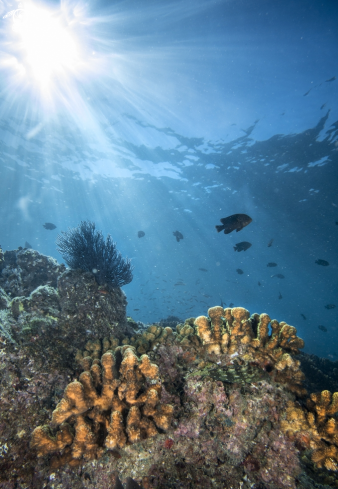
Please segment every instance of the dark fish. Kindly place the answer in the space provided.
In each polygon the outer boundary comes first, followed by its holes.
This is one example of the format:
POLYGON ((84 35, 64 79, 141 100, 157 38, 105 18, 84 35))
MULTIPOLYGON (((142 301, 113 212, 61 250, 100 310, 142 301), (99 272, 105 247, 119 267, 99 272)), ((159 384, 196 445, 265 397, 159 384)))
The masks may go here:
POLYGON ((321 331, 326 332, 327 332, 327 328, 325 326, 321 325, 318 326, 318 327, 321 331))
POLYGON ((141 238, 145 236, 145 232, 143 231, 138 231, 138 238, 141 238))
POLYGON ((307 96, 309 94, 312 89, 308 90, 308 92, 307 92, 302 96, 307 96))
POLYGON ((326 103, 325 103, 320 107, 321 111, 326 105, 326 103))
POLYGON ((277 278, 284 279, 285 277, 285 276, 281 274, 277 274, 270 277, 272 278, 277 277, 277 278))
POLYGON ((325 260, 319 259, 314 262, 317 264, 323 266, 329 266, 329 262, 328 262, 325 260))
POLYGON ((258 282, 258 286, 261 286, 261 284, 262 283, 258 282))
POLYGON ((28 249, 32 249, 32 247, 26 240, 25 243, 24 248, 28 249))
POLYGON ((306 316, 305 315, 301 313, 300 315, 301 315, 304 320, 306 320, 306 316))
POLYGON ((279 291, 279 295, 278 299, 282 299, 283 298, 280 292, 279 291))
POLYGON ((275 240, 271 239, 268 244, 268 247, 271 247, 273 243, 273 241, 275 240))
POLYGON ((52 223, 48 223, 48 222, 44 224, 43 227, 48 230, 53 230, 57 227, 52 223))
POLYGON ((267 265, 267 267, 276 267, 277 265, 277 263, 271 262, 270 261, 267 265))
POLYGON ((229 306, 231 309, 234 305, 234 303, 230 303, 229 306))
POLYGON ((335 76, 327 80, 324 81, 326 82, 331 82, 336 80, 336 77, 335 76))
POLYGON ((337 307, 333 304, 328 304, 325 306, 324 307, 329 310, 331 309, 335 309, 333 308, 337 307))
POLYGON ((134 309, 134 311, 139 311, 141 309, 136 309, 138 308, 134 309))
POLYGON ((222 232, 220 231, 224 230, 224 234, 228 234, 232 232, 234 230, 239 231, 252 222, 252 218, 245 214, 236 214, 220 219, 222 225, 215 225, 217 232, 222 232))
POLYGON ((223 303, 222 298, 220 298, 221 300, 221 307, 223 307, 223 309, 226 305, 227 304, 223 303))
POLYGON ((251 243, 247 242, 239 242, 241 243, 237 243, 234 247, 234 250, 239 252, 241 251, 245 251, 251 247, 252 245, 251 243))
POLYGON ((244 273, 243 270, 239 269, 236 269, 237 273, 241 275, 242 274, 244 273))
POLYGON ((183 235, 178 231, 174 231, 176 232, 173 232, 173 234, 176 238, 177 243, 178 242, 182 239, 184 239, 183 235))
POLYGON ((199 268, 198 270, 205 272, 209 271, 208 270, 204 268, 199 268))

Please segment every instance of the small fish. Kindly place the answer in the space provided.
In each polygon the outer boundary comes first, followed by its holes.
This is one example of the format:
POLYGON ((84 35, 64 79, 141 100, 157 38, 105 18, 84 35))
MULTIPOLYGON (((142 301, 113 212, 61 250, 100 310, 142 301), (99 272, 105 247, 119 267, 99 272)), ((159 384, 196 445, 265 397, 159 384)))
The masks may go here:
POLYGON ((44 224, 43 227, 48 230, 54 230, 56 227, 57 226, 52 223, 48 223, 48 222, 44 224))
POLYGON ((138 231, 138 238, 141 238, 145 236, 145 232, 143 231, 138 231))
POLYGON ((138 308, 134 309, 134 311, 139 311, 141 309, 136 309, 138 308))
POLYGON ((243 270, 239 269, 236 269, 236 272, 241 275, 242 274, 244 273, 243 270))
POLYGON ((284 279, 285 277, 285 276, 281 274, 277 274, 270 277, 272 278, 277 277, 277 278, 284 279))
POLYGON ((274 239, 271 239, 268 244, 267 246, 270 247, 272 246, 274 239))
POLYGON ((223 309, 226 305, 227 304, 223 303, 222 298, 220 298, 221 300, 221 306, 223 309))
POLYGON ((26 240, 25 243, 24 248, 28 249, 32 249, 32 247, 26 240))
POLYGON ((325 260, 319 259, 314 262, 317 264, 323 266, 329 266, 329 262, 328 262, 325 260))
POLYGON ((184 286, 187 284, 181 283, 178 283, 174 284, 174 286, 184 286))
POLYGON ((324 103, 320 108, 321 111, 326 105, 326 103, 324 103))
POLYGON ((277 263, 273 262, 269 262, 267 265, 267 267, 276 267, 277 265, 277 263))
POLYGON ((245 214, 236 214, 220 219, 222 225, 215 225, 217 232, 222 232, 220 231, 224 230, 224 234, 228 234, 235 230, 238 232, 246 226, 250 224, 252 222, 252 218, 245 214))
POLYGON ((324 307, 329 310, 331 309, 334 309, 336 307, 335 304, 328 304, 325 306, 324 307))
POLYGON ((231 309, 234 305, 234 303, 230 303, 229 306, 231 309))
POLYGON ((333 77, 327 80, 324 81, 326 82, 332 82, 336 80, 336 76, 333 77))
POLYGON ((300 315, 301 315, 304 320, 306 320, 306 316, 305 315, 301 313, 300 315))
POLYGON ((258 286, 261 286, 261 284, 262 283, 258 282, 258 286))
POLYGON ((325 326, 321 325, 319 325, 318 328, 319 329, 324 332, 327 332, 327 328, 325 326))
POLYGON ((208 270, 204 268, 199 268, 198 270, 205 272, 209 271, 208 270))
POLYGON ((173 234, 176 238, 177 243, 178 242, 182 239, 184 239, 183 235, 178 231, 174 231, 176 232, 173 232, 173 234))
POLYGON ((303 96, 307 96, 310 92, 312 89, 311 89, 307 91, 303 96))
POLYGON ((279 291, 279 295, 278 299, 282 299, 283 298, 280 292, 279 291))
POLYGON ((247 242, 244 241, 244 242, 237 243, 234 247, 234 250, 239 252, 244 251, 245 251, 251 247, 252 245, 251 243, 247 242))

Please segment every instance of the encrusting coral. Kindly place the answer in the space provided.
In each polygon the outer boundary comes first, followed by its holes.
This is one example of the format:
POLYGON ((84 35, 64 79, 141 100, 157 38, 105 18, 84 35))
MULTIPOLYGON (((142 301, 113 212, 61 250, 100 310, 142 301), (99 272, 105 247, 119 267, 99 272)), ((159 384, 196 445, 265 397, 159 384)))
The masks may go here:
POLYGON ((313 449, 311 458, 318 468, 325 468, 332 471, 338 471, 338 424, 335 415, 338 411, 338 391, 332 395, 329 391, 325 390, 319 393, 312 393, 306 403, 306 407, 303 408, 290 401, 286 411, 286 419, 281 422, 282 431, 287 434, 289 438, 297 441, 299 445, 305 448, 313 449))
POLYGON ((60 427, 54 436, 49 426, 39 426, 33 432, 31 446, 37 450, 39 457, 54 452, 61 452, 66 448, 59 458, 55 458, 51 465, 55 467, 67 462, 74 466, 83 459, 88 460, 99 457, 103 452, 105 447, 109 449, 122 448, 128 443, 133 443, 154 436, 161 430, 168 430, 174 409, 171 405, 161 403, 161 386, 157 365, 151 363, 147 355, 143 355, 140 359, 136 356, 134 347, 124 346, 117 349, 114 353, 108 350, 100 359, 87 357, 87 365, 90 369, 81 374, 78 381, 71 382, 65 389, 64 396, 52 414, 52 427, 60 427))

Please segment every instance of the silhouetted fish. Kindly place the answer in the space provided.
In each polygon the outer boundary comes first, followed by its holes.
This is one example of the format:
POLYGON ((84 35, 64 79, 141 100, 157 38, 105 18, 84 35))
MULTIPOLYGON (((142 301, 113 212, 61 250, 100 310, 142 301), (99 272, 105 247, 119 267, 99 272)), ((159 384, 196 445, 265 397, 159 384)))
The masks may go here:
POLYGON ((270 277, 272 278, 277 277, 277 278, 284 279, 285 277, 285 276, 281 274, 277 274, 270 277))
POLYGON ((234 305, 234 303, 230 303, 229 306, 231 309, 234 305))
POLYGON ((261 284, 262 283, 258 282, 258 286, 261 286, 261 284))
POLYGON ((177 243, 178 242, 182 239, 184 239, 183 235, 178 231, 174 231, 176 232, 173 232, 173 234, 176 238, 177 243))
POLYGON ((248 242, 239 242, 241 243, 237 243, 234 247, 234 250, 239 252, 241 251, 245 251, 252 246, 252 244, 248 242))
POLYGON ((325 326, 321 325, 318 326, 318 327, 321 331, 326 332, 327 332, 327 328, 325 326))
POLYGON ((277 263, 271 262, 270 261, 267 265, 267 267, 276 267, 277 265, 277 263))
POLYGON ((271 247, 274 240, 272 239, 271 239, 268 244, 268 247, 271 247))
POLYGON ((236 269, 237 273, 241 275, 242 274, 244 273, 243 270, 239 269, 236 269))
POLYGON ((204 268, 199 268, 198 270, 205 272, 209 271, 208 270, 204 268))
POLYGON ((326 82, 332 82, 336 80, 336 76, 333 77, 327 80, 324 81, 326 82))
POLYGON ((304 320, 306 320, 306 316, 305 315, 301 313, 300 315, 301 315, 304 320))
POLYGON ((44 224, 43 227, 48 230, 54 230, 56 227, 57 226, 52 223, 48 223, 48 222, 44 224))
POLYGON ((279 291, 279 295, 278 299, 282 299, 283 298, 280 292, 279 291))
POLYGON ((138 308, 134 309, 134 311, 139 311, 141 309, 136 309, 138 308))
POLYGON ((321 111, 326 105, 326 103, 325 103, 320 107, 321 111))
POLYGON ((32 249, 32 247, 26 240, 25 243, 24 248, 28 249, 32 249))
POLYGON ((138 231, 138 238, 141 238, 145 236, 145 232, 143 231, 138 231))
POLYGON ((325 306, 324 307, 329 310, 331 309, 335 309, 333 308, 337 307, 333 304, 328 304, 325 306))
POLYGON ((317 264, 323 266, 329 266, 329 262, 328 262, 325 260, 319 259, 314 262, 317 264))
POLYGON ((236 214, 220 219, 222 225, 215 225, 217 232, 222 232, 220 231, 224 230, 224 234, 228 234, 232 232, 234 230, 239 231, 252 222, 252 218, 245 214, 236 214))

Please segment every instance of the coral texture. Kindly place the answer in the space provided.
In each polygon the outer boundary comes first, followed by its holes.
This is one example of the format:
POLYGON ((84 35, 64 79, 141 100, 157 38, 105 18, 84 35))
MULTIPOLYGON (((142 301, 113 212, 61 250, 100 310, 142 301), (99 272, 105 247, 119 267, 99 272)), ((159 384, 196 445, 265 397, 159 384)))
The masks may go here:
MULTIPOLYGON (((65 388, 64 397, 53 412, 52 425, 60 427, 55 436, 47 426, 40 426, 33 431, 31 446, 37 450, 39 456, 62 451, 65 447, 70 447, 72 458, 64 457, 64 453, 53 461, 53 467, 58 466, 66 461, 72 465, 77 464, 81 459, 90 460, 102 455, 104 445, 108 449, 124 448, 127 443, 133 443, 157 435, 159 430, 168 430, 173 412, 173 406, 160 403, 161 387, 157 365, 151 363, 147 355, 143 355, 140 359, 136 356, 134 348, 127 346, 115 351, 115 355, 109 350, 101 357, 101 361, 95 360, 88 371, 83 372, 77 381, 72 382, 65 388), (66 420, 74 427, 75 434, 73 436, 66 420)), ((88 365, 92 362, 89 356, 88 365)), ((69 454, 69 448, 65 454, 69 454)))
POLYGON ((338 424, 335 415, 338 411, 338 391, 332 395, 329 391, 325 390, 319 393, 312 393, 307 401, 306 408, 302 408, 294 403, 290 402, 286 411, 286 418, 281 423, 282 430, 292 439, 295 439, 303 448, 312 448, 312 461, 320 468, 324 467, 328 470, 333 471, 338 471, 338 424))

